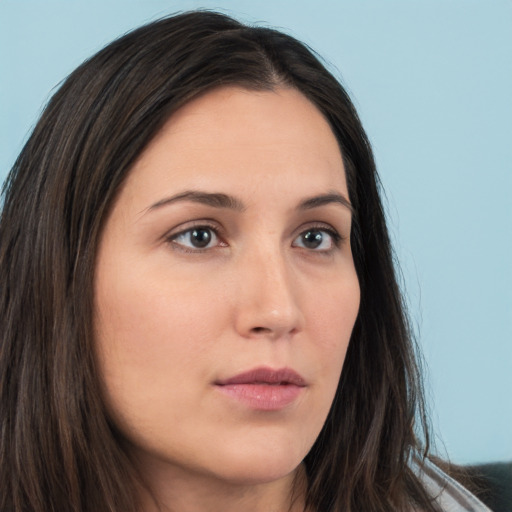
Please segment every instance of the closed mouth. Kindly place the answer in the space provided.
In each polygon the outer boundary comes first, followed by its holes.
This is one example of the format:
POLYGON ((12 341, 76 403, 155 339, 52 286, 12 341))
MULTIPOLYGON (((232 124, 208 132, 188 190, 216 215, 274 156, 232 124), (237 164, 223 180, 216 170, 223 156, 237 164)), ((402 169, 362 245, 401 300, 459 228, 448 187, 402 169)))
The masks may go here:
POLYGON ((258 385, 281 386, 291 385, 301 387, 307 386, 305 379, 297 372, 289 368, 274 369, 267 367, 259 367, 236 375, 232 377, 215 382, 217 386, 248 385, 258 385))

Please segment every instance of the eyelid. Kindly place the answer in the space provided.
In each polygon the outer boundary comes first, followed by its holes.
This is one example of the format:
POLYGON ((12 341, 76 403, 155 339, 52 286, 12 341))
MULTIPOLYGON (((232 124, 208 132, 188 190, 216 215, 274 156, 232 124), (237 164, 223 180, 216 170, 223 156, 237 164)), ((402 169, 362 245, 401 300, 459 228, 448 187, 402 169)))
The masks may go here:
POLYGON ((340 232, 330 224, 322 222, 312 222, 300 226, 295 232, 292 243, 292 247, 306 251, 309 253, 327 256, 338 250, 346 239, 346 237, 340 234, 340 232), (300 245, 294 245, 297 238, 309 231, 321 231, 327 233, 332 241, 332 246, 326 249, 320 249, 304 247, 300 245))
POLYGON ((309 230, 315 230, 324 231, 332 235, 337 240, 341 242, 347 238, 346 236, 342 235, 339 229, 335 228, 332 224, 320 221, 312 221, 314 222, 309 222, 302 225, 297 229, 296 228, 294 237, 295 237, 309 230))
POLYGON ((164 239, 170 239, 190 230, 200 228, 202 227, 211 229, 220 234, 223 230, 221 226, 219 226, 218 222, 208 218, 200 218, 186 221, 172 228, 165 233, 162 237, 164 239))
POLYGON ((170 245, 174 249, 189 253, 199 253, 212 250, 219 246, 224 247, 228 245, 223 236, 223 229, 216 223, 208 219, 199 219, 197 220, 189 221, 176 227, 169 231, 163 236, 163 240, 170 245), (174 241, 179 237, 195 229, 202 229, 200 228, 208 229, 212 231, 221 243, 213 247, 195 248, 187 246, 174 241))

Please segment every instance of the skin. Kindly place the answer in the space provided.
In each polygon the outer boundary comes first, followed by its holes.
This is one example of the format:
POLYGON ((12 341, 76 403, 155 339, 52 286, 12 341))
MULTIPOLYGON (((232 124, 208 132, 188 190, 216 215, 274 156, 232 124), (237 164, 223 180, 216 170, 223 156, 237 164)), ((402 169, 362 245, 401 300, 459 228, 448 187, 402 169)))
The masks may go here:
MULTIPOLYGON (((163 510, 171 509, 183 512, 247 510, 268 512, 289 510, 293 481, 297 482, 292 508, 302 509, 301 462, 319 434, 333 400, 359 304, 359 288, 350 246, 351 214, 343 164, 337 141, 324 117, 300 92, 286 87, 260 93, 227 86, 208 93, 186 104, 170 119, 140 157, 123 186, 107 222, 100 241, 95 279, 95 325, 99 363, 107 407, 140 471, 163 510), (306 380, 295 401, 277 410, 261 411, 222 393, 216 383, 259 366, 294 369, 306 380), (168 200, 187 191, 232 195, 237 204, 207 204, 197 195, 168 200), (190 230, 199 226, 207 245, 199 248, 190 230), (320 204, 299 207, 305 200, 331 194, 320 204), (311 245, 311 230, 321 243, 311 245), (332 200, 332 193, 346 199, 332 200)), ((151 500, 145 500, 144 511, 157 510, 151 500)))

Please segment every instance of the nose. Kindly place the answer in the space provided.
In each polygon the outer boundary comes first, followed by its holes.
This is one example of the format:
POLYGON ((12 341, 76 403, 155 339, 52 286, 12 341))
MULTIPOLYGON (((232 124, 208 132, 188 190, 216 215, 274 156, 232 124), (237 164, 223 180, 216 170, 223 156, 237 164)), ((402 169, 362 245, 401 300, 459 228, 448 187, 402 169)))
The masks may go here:
POLYGON ((291 337, 303 328, 304 320, 300 302, 301 296, 297 279, 292 266, 280 252, 281 251, 260 251, 240 261, 237 279, 238 285, 238 293, 236 299, 236 312, 235 327, 240 336, 247 338, 264 338, 274 340, 291 337))

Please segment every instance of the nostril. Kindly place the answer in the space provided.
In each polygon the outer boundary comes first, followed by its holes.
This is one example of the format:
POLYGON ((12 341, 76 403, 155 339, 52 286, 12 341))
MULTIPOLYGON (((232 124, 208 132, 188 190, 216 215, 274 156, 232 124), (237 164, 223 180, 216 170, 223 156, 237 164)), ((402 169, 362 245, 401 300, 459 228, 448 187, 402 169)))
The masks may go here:
POLYGON ((260 327, 255 327, 251 329, 253 333, 259 334, 263 333, 267 333, 271 332, 271 330, 270 328, 260 327))

